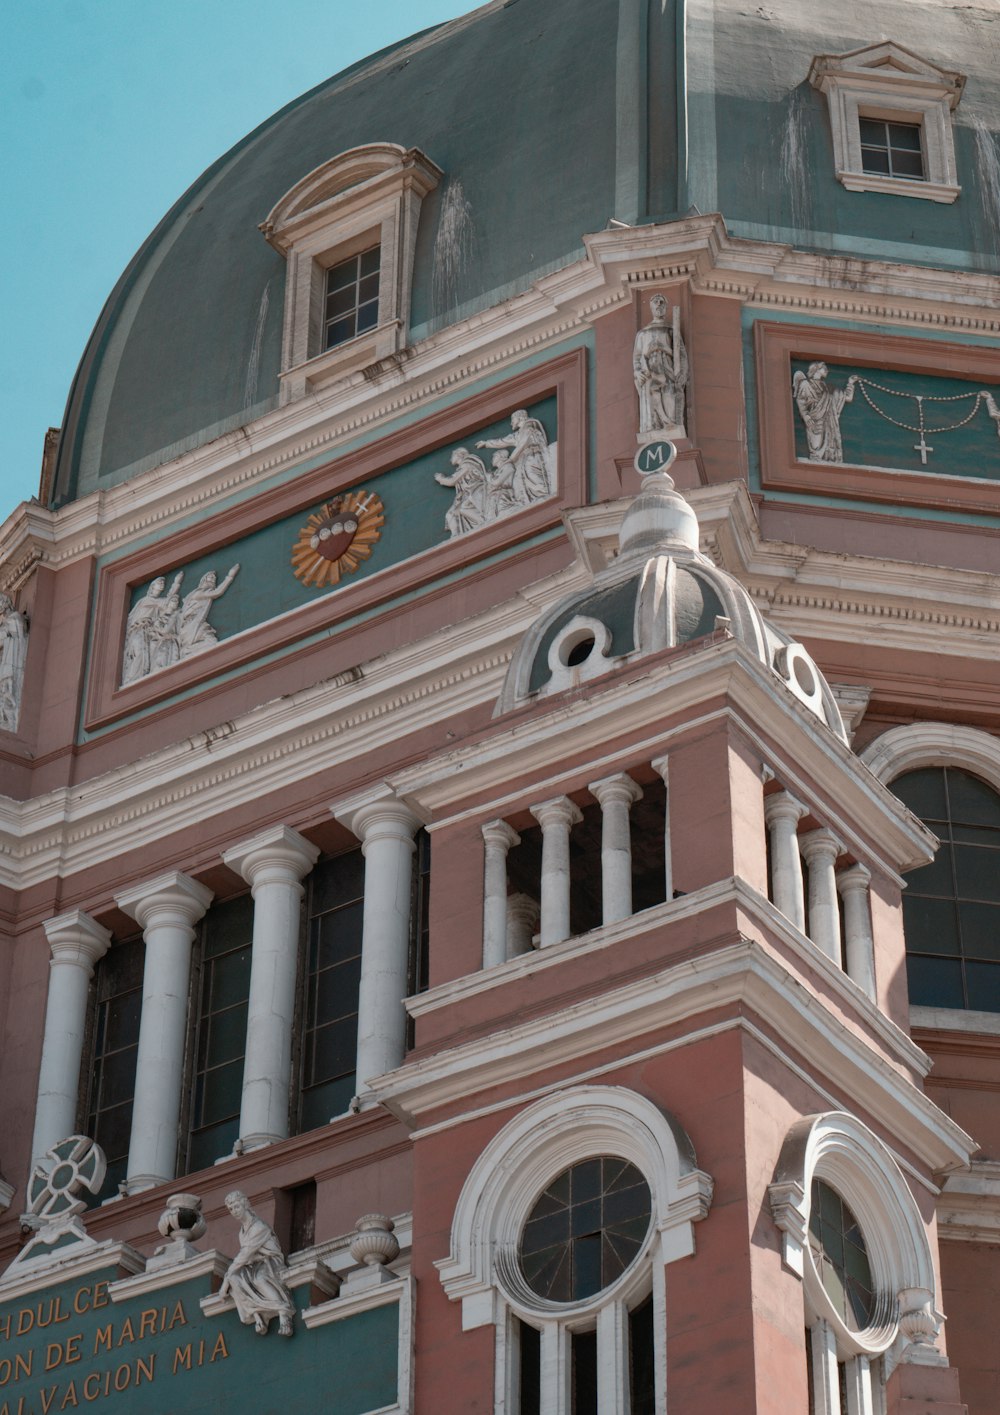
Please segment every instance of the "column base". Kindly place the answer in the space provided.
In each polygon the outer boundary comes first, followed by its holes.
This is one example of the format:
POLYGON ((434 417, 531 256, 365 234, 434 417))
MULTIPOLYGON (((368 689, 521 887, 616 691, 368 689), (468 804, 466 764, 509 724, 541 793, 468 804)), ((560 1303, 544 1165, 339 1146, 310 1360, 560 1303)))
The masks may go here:
POLYGON ((173 1177, 144 1174, 131 1176, 126 1180, 125 1189, 126 1195, 130 1197, 136 1194, 159 1186, 174 1183, 173 1177))

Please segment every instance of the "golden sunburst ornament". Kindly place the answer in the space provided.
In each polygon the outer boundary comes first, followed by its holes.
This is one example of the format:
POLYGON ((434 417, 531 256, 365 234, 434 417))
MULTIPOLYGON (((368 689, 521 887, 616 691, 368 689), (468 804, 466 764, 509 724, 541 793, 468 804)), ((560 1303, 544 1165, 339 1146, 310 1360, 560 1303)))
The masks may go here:
POLYGON ((337 584, 343 573, 356 571, 363 560, 369 557, 385 520, 383 503, 377 494, 359 489, 336 496, 308 517, 292 550, 291 558, 294 574, 304 585, 320 587, 337 584))

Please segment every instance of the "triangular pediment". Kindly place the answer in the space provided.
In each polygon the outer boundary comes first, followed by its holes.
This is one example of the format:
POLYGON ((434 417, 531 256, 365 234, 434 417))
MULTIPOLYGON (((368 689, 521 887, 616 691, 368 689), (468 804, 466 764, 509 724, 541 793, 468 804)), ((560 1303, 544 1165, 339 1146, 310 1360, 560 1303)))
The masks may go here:
POLYGON ((893 40, 882 41, 837 55, 818 55, 813 58, 809 79, 816 84, 824 78, 836 77, 866 81, 907 82, 935 86, 948 93, 954 107, 965 85, 965 75, 944 68, 893 40))

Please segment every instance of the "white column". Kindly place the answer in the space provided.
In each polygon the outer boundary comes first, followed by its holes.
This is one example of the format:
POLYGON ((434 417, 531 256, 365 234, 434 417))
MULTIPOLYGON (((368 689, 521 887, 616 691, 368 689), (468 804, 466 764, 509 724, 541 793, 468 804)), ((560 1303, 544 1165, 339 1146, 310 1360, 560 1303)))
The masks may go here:
POLYGON ((804 895, 800 853, 796 830, 798 820, 806 813, 806 809, 785 791, 765 797, 765 819, 770 838, 770 853, 773 899, 774 904, 798 930, 805 931, 805 916, 804 895))
POLYGON ((628 774, 623 772, 588 784, 588 789, 599 803, 602 811, 602 922, 606 925, 628 917, 632 914, 632 871, 629 814, 631 805, 642 796, 642 790, 628 774))
POLYGON ((599 1415, 628 1415, 631 1410, 628 1310, 623 1302, 614 1302, 604 1306, 597 1314, 597 1363, 598 1409, 599 1415))
POLYGON ((554 1321, 544 1323, 541 1329, 540 1354, 540 1409, 548 1415, 568 1415, 571 1408, 572 1379, 570 1333, 554 1321))
POLYGON ((812 1354, 813 1402, 815 1415, 842 1415, 835 1339, 829 1325, 824 1320, 817 1320, 809 1330, 807 1339, 811 1340, 812 1354))
POLYGON ((870 914, 869 886, 871 875, 864 865, 857 864, 837 874, 837 886, 843 899, 846 972, 871 999, 875 1000, 874 945, 870 914))
POLYGON ((674 895, 674 888, 672 870, 672 860, 670 822, 670 792, 668 774, 668 757, 664 755, 652 761, 651 766, 660 776, 663 782, 665 790, 664 835, 665 897, 666 902, 672 902, 674 895))
POLYGON ((191 950, 195 929, 213 897, 210 889, 180 872, 172 872, 126 892, 115 899, 119 907, 141 925, 146 943, 143 978, 143 989, 127 1179, 128 1192, 133 1193, 173 1179, 175 1172, 188 1009, 191 950))
POLYGON ((847 1409, 844 1415, 873 1415, 874 1408, 873 1395, 873 1386, 869 1359, 861 1354, 845 1361, 845 1380, 847 1399, 847 1409))
POLYGON ((531 807, 529 811, 541 826, 543 835, 541 877, 541 948, 558 942, 570 936, 570 873, 569 840, 571 826, 582 820, 582 812, 568 797, 557 797, 531 807))
POLYGON ((333 811, 361 839, 365 863, 361 973, 359 993, 356 1084, 359 1097, 364 1097, 369 1080, 399 1066, 405 1051, 407 971, 410 930, 412 861, 415 845, 413 837, 422 822, 384 785, 333 811))
POLYGON ((72 911, 46 922, 44 927, 51 954, 46 1012, 32 1146, 32 1166, 57 1142, 75 1133, 82 1053, 87 1016, 89 984, 96 964, 110 946, 111 934, 84 912, 72 911))
POLYGON ((524 893, 518 893, 507 896, 507 944, 508 956, 512 957, 531 952, 533 947, 533 938, 538 930, 540 918, 540 907, 537 900, 524 893))
POLYGON ((841 933, 835 865, 844 848, 830 830, 821 827, 800 838, 800 847, 809 869, 808 909, 809 923, 809 938, 838 965, 842 967, 841 933))
POLYGON ((520 837, 507 822, 497 819, 482 825, 485 846, 484 879, 483 968, 491 968, 506 961, 509 956, 507 913, 507 856, 509 849, 520 843, 520 837))
POLYGON ((224 862, 250 884, 254 905, 251 969, 239 1136, 246 1151, 287 1137, 294 1011, 300 924, 301 881, 318 859, 319 849, 295 831, 281 824, 222 854, 224 862))

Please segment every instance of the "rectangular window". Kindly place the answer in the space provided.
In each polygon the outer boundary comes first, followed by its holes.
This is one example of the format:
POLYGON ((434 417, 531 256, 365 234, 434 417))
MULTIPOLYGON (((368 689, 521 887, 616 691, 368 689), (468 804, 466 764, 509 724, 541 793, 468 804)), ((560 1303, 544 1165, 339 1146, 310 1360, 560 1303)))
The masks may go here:
POLYGON ((93 1059, 86 1103, 87 1119, 85 1130, 104 1150, 108 1165, 106 1179, 97 1201, 114 1195, 125 1178, 131 1129, 142 995, 144 944, 141 937, 112 947, 98 963, 95 980, 96 1008, 94 1016, 93 1059))
POLYGON ((201 924, 201 971, 195 1040, 194 1063, 187 1170, 205 1168, 229 1152, 238 1137, 249 998, 253 920, 252 896, 246 895, 211 907, 201 924))
POLYGON ((306 1131, 324 1125, 332 1118, 345 1112, 355 1092, 355 1079, 364 889, 364 857, 360 848, 318 864, 309 878, 304 1022, 302 1040, 302 1079, 299 1130, 306 1131))
POLYGON ((378 321, 380 274, 380 246, 374 246, 369 249, 340 262, 327 270, 322 349, 326 351, 376 327, 378 321))
POLYGON ((926 180, 921 137, 921 126, 917 124, 892 122, 879 119, 861 117, 859 121, 863 172, 917 180, 926 180))

